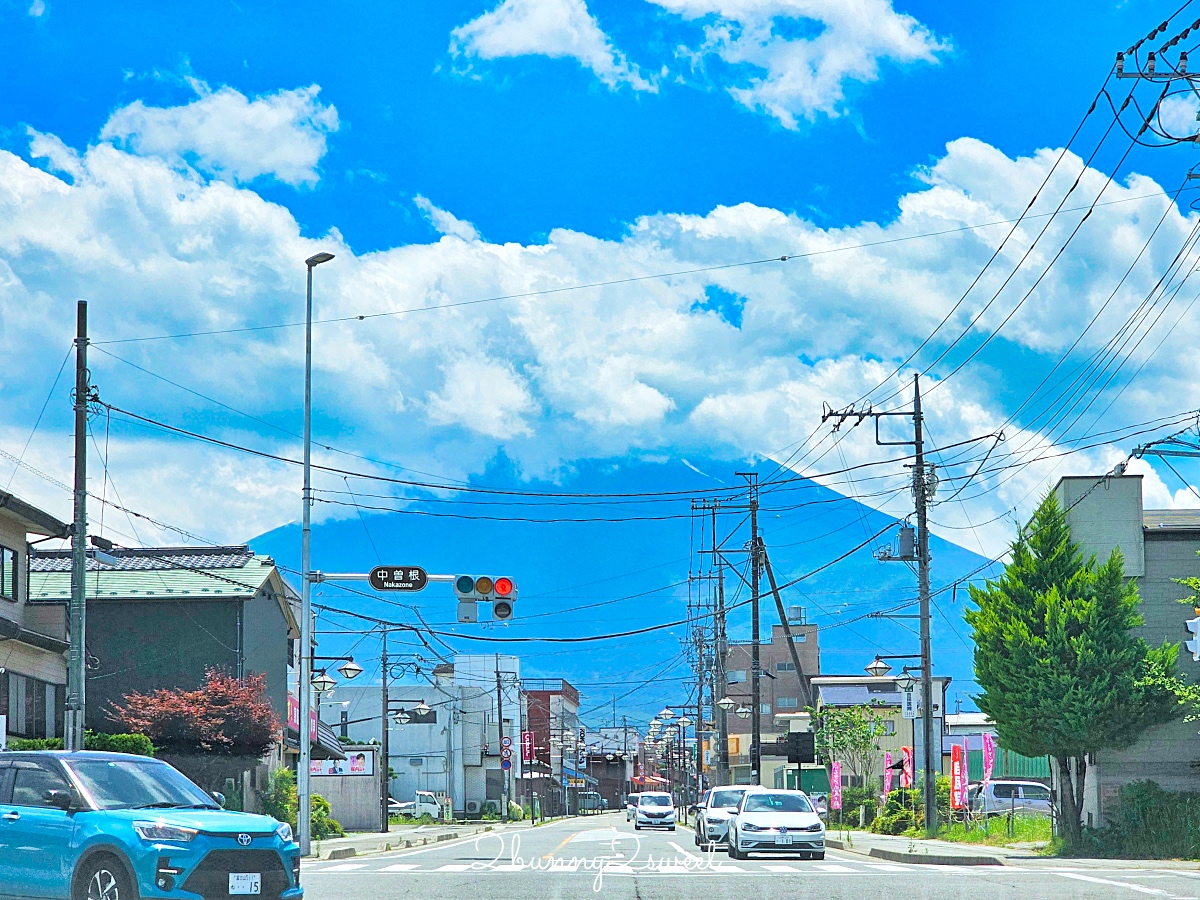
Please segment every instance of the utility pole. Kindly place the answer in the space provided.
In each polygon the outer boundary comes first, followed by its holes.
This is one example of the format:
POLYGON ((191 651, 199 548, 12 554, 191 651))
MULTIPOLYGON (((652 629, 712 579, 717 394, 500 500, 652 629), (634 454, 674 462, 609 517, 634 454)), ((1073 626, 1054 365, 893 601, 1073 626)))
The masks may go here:
POLYGON ((389 830, 390 764, 389 718, 390 698, 388 675, 389 664, 387 647, 388 631, 386 627, 382 629, 381 666, 381 757, 380 766, 381 796, 381 832, 386 834, 389 830))
POLYGON ((756 472, 740 472, 736 474, 748 480, 751 539, 751 601, 752 619, 751 674, 751 727, 750 768, 751 784, 760 784, 761 733, 760 586, 761 551, 758 530, 758 477, 756 472))
POLYGON ((914 404, 912 410, 874 411, 869 404, 860 410, 852 407, 836 410, 825 406, 821 421, 836 420, 832 430, 836 432, 847 420, 855 420, 853 428, 869 417, 875 421, 875 441, 878 446, 910 446, 914 448, 912 488, 918 532, 915 555, 906 555, 905 540, 901 540, 902 553, 897 556, 886 550, 876 555, 882 560, 915 561, 918 567, 920 635, 921 715, 922 787, 926 834, 936 833, 936 762, 941 760, 940 734, 935 746, 933 688, 930 631, 930 564, 927 507, 935 492, 938 482, 932 466, 926 464, 923 441, 923 416, 918 375, 914 375, 914 404), (885 416, 912 417, 915 436, 912 441, 884 441, 879 434, 879 420, 885 416))
MULTIPOLYGON (((497 652, 495 667, 498 740, 499 747, 503 748, 504 729, 503 724, 503 695, 500 669, 499 664, 499 655, 497 652)), ((506 824, 508 820, 508 796, 507 771, 502 769, 501 786, 501 821, 506 824)))
MULTIPOLYGON (((725 697, 727 690, 727 672, 726 667, 728 648, 726 632, 723 561, 718 555, 717 602, 717 613, 715 617, 715 642, 717 657, 717 669, 716 680, 721 693, 720 700, 725 697)), ((729 755, 728 714, 726 709, 714 701, 716 722, 719 742, 718 755, 718 783, 727 785, 730 780, 729 755)), ((716 511, 714 505, 713 520, 713 528, 715 536, 716 511)))
POLYGON ((74 518, 72 540, 71 600, 70 607, 69 681, 65 718, 64 746, 69 750, 83 750, 84 744, 86 697, 86 548, 87 534, 86 511, 86 458, 87 406, 90 392, 87 364, 87 301, 77 302, 76 377, 74 404, 74 518))

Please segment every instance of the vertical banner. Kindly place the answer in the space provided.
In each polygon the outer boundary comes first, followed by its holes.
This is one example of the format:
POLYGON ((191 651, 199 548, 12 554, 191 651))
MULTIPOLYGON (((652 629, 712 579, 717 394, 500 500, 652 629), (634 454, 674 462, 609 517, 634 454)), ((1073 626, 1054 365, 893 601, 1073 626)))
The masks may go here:
POLYGON ((986 785, 991 779, 994 771, 994 767, 996 751, 994 736, 988 732, 982 735, 983 743, 983 783, 986 785))
POLYGON ((951 747, 951 808, 955 810, 964 808, 964 804, 966 790, 963 778, 964 760, 963 746, 954 743, 951 747))
POLYGON ((831 785, 829 809, 842 809, 841 762, 834 761, 831 765, 831 785))
POLYGON ((891 792, 894 772, 892 768, 893 760, 892 755, 890 751, 884 751, 884 792, 885 796, 891 792))
POLYGON ((903 755, 903 767, 901 771, 900 782, 900 787, 907 789, 913 787, 914 761, 913 748, 909 746, 900 748, 903 755))
POLYGON ((521 736, 522 761, 529 764, 535 760, 534 743, 534 733, 531 731, 522 731, 521 736))

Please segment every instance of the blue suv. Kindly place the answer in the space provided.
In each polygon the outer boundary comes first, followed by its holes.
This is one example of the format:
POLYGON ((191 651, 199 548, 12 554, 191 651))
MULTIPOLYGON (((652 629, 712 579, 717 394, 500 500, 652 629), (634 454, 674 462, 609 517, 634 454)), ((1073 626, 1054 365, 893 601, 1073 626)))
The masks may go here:
POLYGON ((147 757, 93 752, 11 752, 0 754, 0 897, 64 900, 135 900, 142 898, 249 900, 298 900, 304 895, 299 883, 300 854, 289 825, 266 816, 224 810, 221 805, 170 765, 147 757))

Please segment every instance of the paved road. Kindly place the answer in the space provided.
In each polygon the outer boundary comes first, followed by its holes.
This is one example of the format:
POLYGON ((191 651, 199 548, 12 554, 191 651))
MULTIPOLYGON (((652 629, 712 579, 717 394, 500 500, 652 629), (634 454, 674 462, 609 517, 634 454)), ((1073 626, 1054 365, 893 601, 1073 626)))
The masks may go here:
POLYGON ((389 900, 396 897, 435 900, 534 900, 590 897, 648 900, 819 897, 834 900, 867 900, 871 898, 1020 898, 1123 898, 1200 899, 1200 866, 1035 860, 997 867, 949 867, 884 863, 852 852, 830 851, 823 862, 759 856, 733 863, 721 851, 711 855, 695 847, 691 831, 681 826, 677 832, 635 832, 621 814, 609 814, 451 841, 421 849, 343 861, 307 863, 301 872, 308 900, 389 900))

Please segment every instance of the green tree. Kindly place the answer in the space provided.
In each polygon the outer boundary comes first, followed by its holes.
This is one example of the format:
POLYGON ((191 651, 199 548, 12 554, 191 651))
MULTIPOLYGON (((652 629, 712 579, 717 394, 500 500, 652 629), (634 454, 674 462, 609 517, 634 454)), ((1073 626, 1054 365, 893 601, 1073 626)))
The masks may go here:
POLYGON ((1116 548, 1103 565, 1082 556, 1079 546, 1071 541, 1066 516, 1052 491, 1041 502, 1030 525, 1018 533, 1002 577, 970 591, 975 607, 965 614, 974 634, 976 679, 983 690, 977 705, 996 723, 1000 744, 1028 756, 1051 756, 1059 771, 1058 812, 1066 844, 1077 847, 1081 836, 1081 811, 1088 755, 1107 748, 1127 746, 1148 728, 1179 716, 1179 701, 1169 685, 1177 680, 1174 671, 1178 645, 1167 643, 1153 649, 1130 631, 1142 624, 1136 585, 1124 578, 1122 554, 1116 548))
POLYGON ((828 763, 836 760, 846 763, 852 775, 863 777, 863 785, 870 788, 879 752, 879 738, 884 732, 883 722, 875 710, 867 706, 852 706, 846 707, 824 706, 818 711, 809 710, 813 717, 816 747, 828 763))

